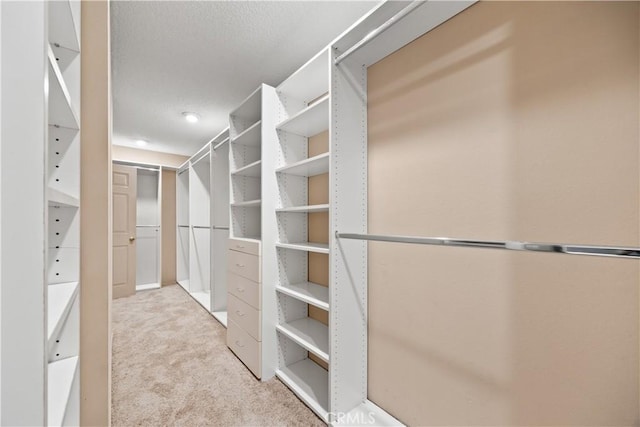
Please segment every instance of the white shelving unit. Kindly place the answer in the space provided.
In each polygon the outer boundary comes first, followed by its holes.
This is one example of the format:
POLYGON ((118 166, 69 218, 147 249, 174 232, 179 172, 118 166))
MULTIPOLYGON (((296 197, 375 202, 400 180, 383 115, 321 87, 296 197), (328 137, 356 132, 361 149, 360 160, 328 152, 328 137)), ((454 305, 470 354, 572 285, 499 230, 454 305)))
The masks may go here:
POLYGON ((177 212, 177 281, 190 296, 226 327, 227 321, 227 242, 229 235, 229 130, 225 129, 211 140, 178 169, 176 196, 177 212))
POLYGON ((323 286, 307 281, 307 282, 287 284, 288 285, 277 285, 276 289, 279 293, 287 295, 314 306, 327 311, 329 310, 329 291, 327 287, 323 286))
MULTIPOLYGON (((283 166, 277 169, 276 172, 305 177, 310 177, 330 172, 329 171, 329 163, 330 157, 328 152, 323 154, 299 161, 289 165, 283 166)), ((321 131, 317 133, 323 132, 321 131)))
POLYGON ((211 250, 211 311, 213 315, 222 325, 227 326, 227 243, 229 236, 229 129, 225 129, 210 142, 213 150, 211 161, 212 170, 211 175, 211 204, 212 243, 211 250))
POLYGON ((328 326, 308 317, 303 318, 280 324, 277 326, 277 330, 300 346, 313 353, 325 362, 329 362, 328 326))
POLYGON ((48 369, 48 411, 47 417, 49 426, 65 426, 78 425, 79 418, 74 418, 75 413, 79 413, 79 356, 71 357, 55 362, 50 363, 48 369))
POLYGON ((211 247, 212 243, 211 204, 211 144, 208 143, 190 159, 189 176, 189 211, 190 233, 189 238, 190 242, 189 251, 189 292, 193 298, 203 306, 207 311, 211 311, 211 247))
POLYGON ((176 234, 177 250, 177 262, 176 269, 177 281, 188 293, 190 288, 189 284, 190 272, 189 274, 190 264, 189 260, 190 242, 189 195, 189 163, 188 161, 180 167, 177 172, 176 187, 176 201, 177 205, 176 209, 177 229, 176 234))
POLYGON ((49 36, 47 51, 49 88, 48 109, 48 155, 47 170, 48 184, 47 195, 48 204, 47 220, 48 276, 47 297, 47 378, 47 422, 48 426, 79 425, 79 358, 80 272, 79 268, 80 246, 80 9, 80 1, 61 1, 48 3, 48 20, 49 36))
MULTIPOLYGON (((364 241, 350 240, 336 241, 336 230, 367 234, 367 67, 386 56, 470 6, 474 2, 427 2, 412 5, 413 11, 392 27, 372 38, 375 31, 407 6, 406 2, 387 1, 380 4, 277 87, 278 103, 277 143, 268 149, 277 152, 276 172, 277 216, 278 235, 272 246, 276 249, 278 270, 275 289, 278 300, 278 364, 276 375, 319 416, 330 425, 372 425, 371 417, 375 425, 402 425, 399 421, 367 399, 367 246, 364 241), (327 254, 330 267, 328 288, 309 280, 309 260, 319 254, 327 254), (328 172, 329 204, 315 205, 309 200, 310 178, 328 172), (308 228, 311 214, 328 212, 328 244, 309 242, 311 233, 308 228), (328 129, 329 148, 327 153, 319 154, 315 144, 313 157, 309 155, 309 139, 328 129), (328 312, 328 326, 311 318, 319 308, 328 312), (347 51, 354 53, 336 60, 347 51)), ((271 244, 264 239, 265 250, 271 244)), ((319 237, 314 229, 314 240, 319 237)))
POLYGON ((329 406, 329 399, 328 372, 318 365, 307 358, 302 359, 278 368, 277 374, 278 378, 286 385, 304 402, 317 414, 325 421, 328 419, 327 409, 329 406))
POLYGON ((273 287, 273 281, 275 261, 271 248, 264 245, 262 241, 271 239, 275 228, 275 217, 272 210, 275 181, 272 171, 275 167, 274 153, 264 147, 271 147, 275 138, 275 89, 266 85, 262 85, 230 113, 229 147, 230 189, 230 230, 228 251, 229 269, 228 283, 230 298, 247 312, 240 315, 233 311, 228 313, 229 325, 227 344, 254 374, 263 380, 273 377, 275 369, 276 346, 275 317, 275 298, 272 292, 265 290, 273 287), (248 323, 246 318, 258 319, 258 324, 248 323), (246 293, 245 288, 252 291, 246 293))
POLYGON ((329 422, 329 377, 332 366, 329 343, 331 332, 329 327, 310 316, 310 307, 330 311, 330 291, 332 283, 328 287, 309 281, 309 257, 311 253, 330 254, 330 244, 308 242, 309 214, 332 211, 332 202, 316 205, 309 205, 309 178, 330 172, 331 151, 309 157, 309 138, 328 130, 330 126, 329 107, 331 100, 329 81, 329 50, 325 49, 277 87, 278 106, 277 142, 272 149, 277 152, 276 175, 277 183, 276 187, 277 203, 274 210, 277 220, 278 231, 273 246, 276 252, 278 271, 274 292, 277 296, 278 312, 276 329, 278 333, 278 364, 276 375, 290 388, 325 422, 329 422), (328 370, 316 362, 317 358, 328 364, 328 370))

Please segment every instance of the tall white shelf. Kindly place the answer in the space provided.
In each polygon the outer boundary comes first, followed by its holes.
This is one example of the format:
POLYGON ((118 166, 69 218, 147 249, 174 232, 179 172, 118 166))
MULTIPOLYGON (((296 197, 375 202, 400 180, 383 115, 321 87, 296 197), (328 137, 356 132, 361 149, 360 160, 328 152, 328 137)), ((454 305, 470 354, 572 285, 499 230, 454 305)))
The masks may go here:
POLYGON ((211 163, 211 222, 212 226, 211 265, 211 312, 218 321, 226 327, 227 323, 227 243, 229 236, 229 129, 225 129, 211 141, 212 152, 211 163))
POLYGON ((329 343, 336 333, 329 327, 309 316, 309 307, 313 306, 331 313, 330 297, 334 287, 334 279, 330 279, 329 288, 308 281, 308 269, 309 253, 332 254, 331 245, 308 242, 308 213, 327 212, 333 214, 333 197, 331 190, 329 204, 309 206, 308 178, 331 172, 332 151, 309 157, 308 150, 309 138, 326 131, 330 128, 329 108, 331 99, 329 68, 329 49, 324 49, 290 77, 277 87, 277 142, 273 148, 277 155, 275 173, 277 182, 276 189, 277 200, 274 212, 277 218, 277 235, 274 244, 278 268, 274 292, 277 296, 277 335, 278 357, 276 375, 290 388, 325 422, 329 422, 330 402, 330 372, 335 369, 329 343), (318 358, 328 364, 328 370, 313 360, 318 358))
POLYGON ((193 298, 201 304, 207 311, 211 310, 211 194, 211 145, 208 143, 190 159, 189 176, 189 214, 190 230, 189 239, 190 243, 189 250, 189 292, 193 298))
POLYGON ((48 112, 49 137, 47 146, 48 154, 47 174, 48 178, 47 247, 48 256, 47 277, 47 340, 48 346, 47 425, 79 425, 79 342, 80 214, 80 9, 81 5, 79 1, 48 2, 49 35, 47 56, 49 63, 48 69, 49 87, 48 112))
POLYGON ((229 116, 229 163, 230 229, 228 249, 228 299, 236 308, 229 312, 227 344, 257 377, 266 380, 274 376, 276 354, 275 309, 275 296, 273 292, 275 265, 275 253, 272 247, 265 243, 273 240, 275 226, 274 197, 276 181, 273 172, 275 165, 275 154, 270 148, 275 144, 276 102, 275 88, 262 84, 241 103, 229 116), (254 319, 249 323, 246 318, 254 319))
POLYGON ((336 232, 367 233, 367 68, 371 65, 470 6, 474 2, 427 2, 411 5, 413 11, 392 27, 372 38, 374 32, 408 6, 405 2, 386 1, 378 5, 277 87, 278 133, 277 143, 267 149, 277 153, 275 173, 277 184, 274 188, 277 195, 277 236, 272 245, 264 239, 264 247, 273 246, 277 252, 277 276, 275 282, 278 304, 277 326, 278 340, 278 363, 276 375, 302 399, 318 416, 330 425, 402 425, 399 421, 367 399, 367 242, 355 240, 337 240, 336 232), (307 261, 310 253, 328 253, 330 267, 328 288, 308 282, 307 261), (308 213, 329 212, 329 237, 327 245, 308 242, 308 213), (329 205, 309 205, 307 177, 329 172, 329 205), (329 131, 329 151, 324 154, 308 157, 308 138, 325 130, 329 131), (328 327, 308 317, 310 306, 328 311, 328 327), (312 358, 327 363, 327 371, 312 358), (351 53, 337 61, 346 51, 351 53))
POLYGON ((177 224, 176 239, 176 251, 177 255, 176 270, 176 277, 178 284, 184 288, 188 293, 189 289, 189 281, 190 275, 189 270, 190 266, 189 261, 190 235, 189 202, 189 163, 188 161, 178 169, 176 181, 176 220, 177 224))
POLYGON ((80 257, 80 44, 81 1, 63 1, 53 2, 3 2, 0 16, 2 28, 1 46, 2 84, 2 188, 1 192, 3 221, 1 261, 2 283, 2 369, 2 383, 0 424, 5 425, 78 425, 80 421, 79 375, 80 257))
POLYGON ((225 129, 205 145, 178 169, 176 182, 177 224, 177 281, 196 301, 226 327, 226 264, 227 242, 229 231, 229 193, 228 152, 229 130, 225 129))

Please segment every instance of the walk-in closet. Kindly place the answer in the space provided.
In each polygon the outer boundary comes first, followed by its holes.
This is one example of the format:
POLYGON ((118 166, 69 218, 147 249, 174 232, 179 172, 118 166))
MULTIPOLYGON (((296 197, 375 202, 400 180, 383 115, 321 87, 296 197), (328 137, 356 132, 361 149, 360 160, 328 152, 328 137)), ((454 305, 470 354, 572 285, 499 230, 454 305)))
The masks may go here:
POLYGON ((177 425, 292 426, 532 426, 640 426, 640 1, 543 2, 416 1, 248 2, 57 0, 0 3, 0 424, 10 426, 170 426, 177 425))

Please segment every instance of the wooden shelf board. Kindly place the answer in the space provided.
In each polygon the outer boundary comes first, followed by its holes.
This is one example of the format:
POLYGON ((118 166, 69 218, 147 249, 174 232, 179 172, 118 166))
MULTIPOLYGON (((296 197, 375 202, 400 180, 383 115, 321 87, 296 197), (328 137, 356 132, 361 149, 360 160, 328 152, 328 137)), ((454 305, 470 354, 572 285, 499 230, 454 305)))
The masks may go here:
POLYGON ((236 176, 261 177, 262 161, 258 160, 250 164, 231 172, 231 175, 236 176))
POLYGON ((328 372, 309 359, 304 359, 300 361, 276 370, 276 374, 281 381, 286 385, 324 421, 328 423, 328 372))
POLYGON ((322 99, 301 111, 278 125, 277 129, 305 137, 310 137, 321 133, 329 128, 329 105, 330 95, 325 95, 322 99))
POLYGON ((75 21, 71 7, 70 1, 66 0, 64 1, 53 1, 48 3, 48 12, 49 16, 48 23, 48 38, 49 42, 58 44, 70 50, 80 52, 80 44, 79 35, 76 29, 75 21))
POLYGON ((231 144, 242 145, 253 147, 261 147, 261 120, 259 120, 248 128, 242 132, 236 137, 230 141, 231 144))
POLYGON ((304 242, 297 242, 295 243, 276 243, 276 247, 312 252, 327 254, 329 254, 328 244, 324 244, 304 242))
POLYGON ((71 309, 79 290, 78 282, 68 282, 66 283, 52 284, 47 286, 47 320, 48 340, 50 347, 52 340, 57 338, 71 309))
POLYGON ((233 207, 257 207, 261 206, 261 199, 256 199, 258 200, 244 201, 246 202, 231 203, 230 206, 233 207))
POLYGON ((276 172, 299 176, 311 177, 329 172, 329 165, 330 153, 324 153, 319 155, 276 169, 276 172))
POLYGON ((59 206, 78 207, 80 206, 80 202, 78 198, 72 196, 51 187, 48 187, 48 202, 49 206, 59 206))
POLYGON ((262 242, 261 240, 261 236, 241 236, 243 237, 235 236, 231 236, 230 234, 229 239, 231 239, 243 241, 249 243, 256 243, 260 246, 262 242))
POLYGON ((325 212, 329 212, 329 204, 321 204, 319 205, 298 206, 294 207, 280 208, 276 209, 276 212, 281 213, 279 212, 298 213, 308 213, 325 212))
POLYGON ((306 303, 317 307, 324 310, 329 310, 329 288, 312 282, 304 282, 302 283, 284 285, 277 285, 276 290, 281 293, 297 299, 306 303))
POLYGON ((51 49, 53 52, 57 63, 60 70, 64 72, 73 61, 78 58, 79 52, 62 47, 63 46, 50 45, 51 49))
POLYGON ((308 317, 277 325, 277 330, 299 345, 317 356, 325 362, 329 363, 329 334, 328 327, 318 321, 308 317))
POLYGON ((55 59, 55 56, 50 46, 48 46, 49 76, 49 124, 75 129, 79 129, 79 116, 72 104, 68 90, 61 72, 55 59))
POLYGON ((79 357, 75 356, 57 361, 48 364, 48 377, 47 381, 48 391, 47 396, 48 400, 47 405, 47 410, 48 414, 47 418, 49 426, 62 426, 75 377, 78 371, 79 357))

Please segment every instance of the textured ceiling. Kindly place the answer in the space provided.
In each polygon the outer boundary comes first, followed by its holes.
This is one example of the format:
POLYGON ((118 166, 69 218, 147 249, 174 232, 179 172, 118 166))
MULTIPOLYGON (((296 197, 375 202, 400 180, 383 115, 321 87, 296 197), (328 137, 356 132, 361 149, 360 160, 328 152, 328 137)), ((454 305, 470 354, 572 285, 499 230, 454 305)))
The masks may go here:
POLYGON ((111 1, 112 86, 113 90, 113 144, 135 146, 135 139, 150 141, 145 149, 191 155, 216 134, 228 126, 228 114, 261 83, 277 85, 374 6, 376 1, 200 1, 179 2, 157 1, 111 1), (180 115, 184 111, 197 112, 202 118, 197 124, 190 124, 180 115))

